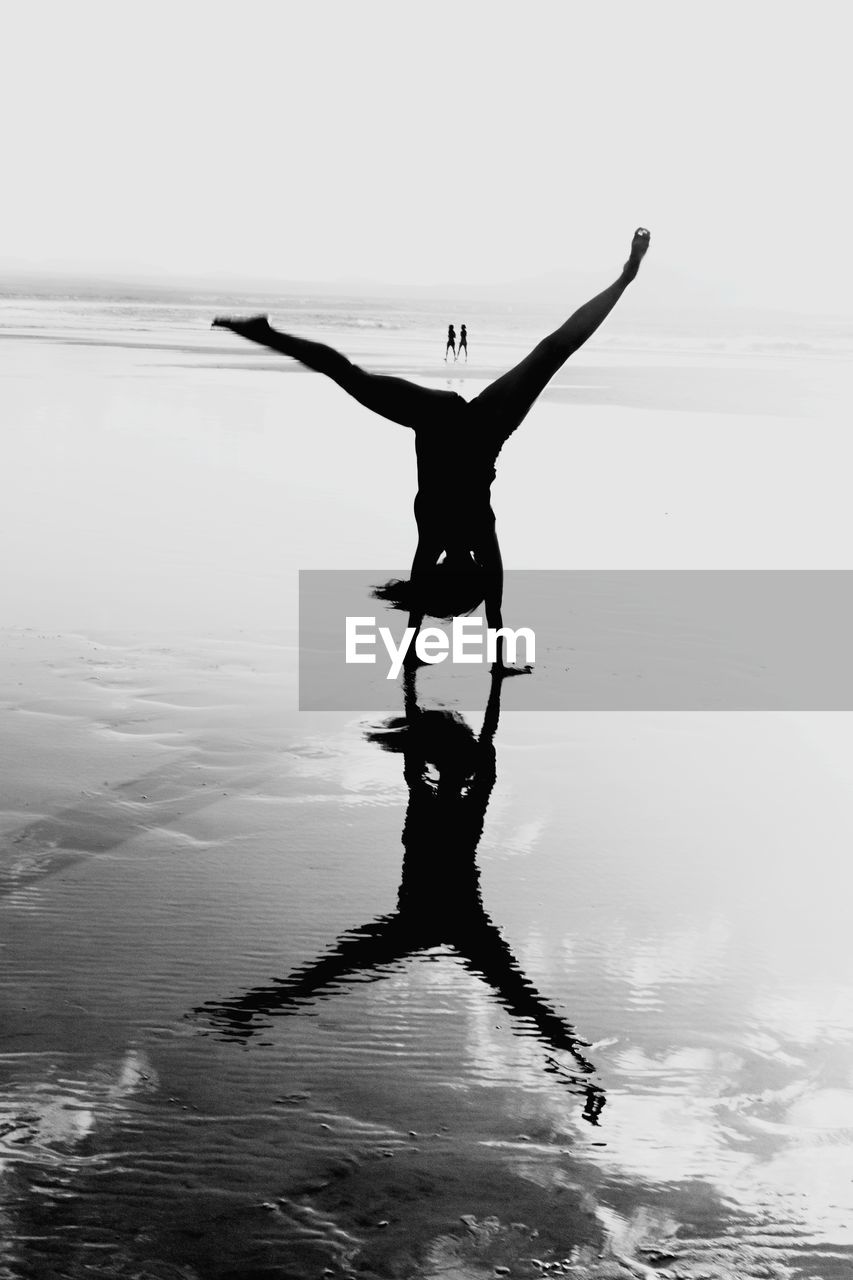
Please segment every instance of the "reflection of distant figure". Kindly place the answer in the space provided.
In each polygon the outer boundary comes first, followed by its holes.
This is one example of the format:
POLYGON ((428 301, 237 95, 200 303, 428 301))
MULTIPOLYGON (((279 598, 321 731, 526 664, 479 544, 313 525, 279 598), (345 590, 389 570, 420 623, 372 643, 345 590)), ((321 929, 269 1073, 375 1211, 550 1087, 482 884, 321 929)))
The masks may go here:
POLYGON ((464 348, 466 363, 468 358, 467 326, 464 323, 461 325, 457 357, 461 354, 464 348))
POLYGON ((452 351, 454 356, 455 361, 457 357, 456 348, 456 336, 453 324, 449 324, 448 331, 445 355, 445 363, 447 360, 447 355, 448 351, 452 351))
POLYGON ((200 1008, 228 1037, 246 1039, 275 1013, 292 1014, 398 968, 408 957, 442 946, 451 948, 470 971, 483 979, 513 1016, 522 1036, 533 1032, 546 1049, 571 1058, 570 1065, 549 1053, 547 1070, 560 1076, 585 1099, 583 1116, 594 1125, 605 1102, 604 1090, 590 1078, 595 1069, 582 1052, 586 1045, 570 1024, 542 1000, 483 907, 476 854, 496 776, 495 736, 498 725, 502 676, 495 672, 481 733, 478 738, 461 716, 447 711, 422 710, 417 701, 414 673, 408 671, 405 681, 405 715, 366 735, 385 750, 401 754, 409 796, 402 836, 404 858, 396 911, 345 932, 322 958, 267 986, 200 1008))

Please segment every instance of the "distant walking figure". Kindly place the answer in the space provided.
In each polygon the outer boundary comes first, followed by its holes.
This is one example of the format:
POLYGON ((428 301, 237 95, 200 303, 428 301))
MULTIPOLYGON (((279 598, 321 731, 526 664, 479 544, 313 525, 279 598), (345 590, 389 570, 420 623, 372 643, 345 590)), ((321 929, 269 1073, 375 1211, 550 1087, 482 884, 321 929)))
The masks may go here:
POLYGON ((456 338, 454 326, 451 323, 448 328, 448 333, 445 354, 445 363, 447 360, 447 355, 448 351, 452 351, 454 356, 454 362, 457 358, 456 347, 456 338))
POLYGON ((460 330, 459 342, 457 356, 461 355, 463 349, 464 349, 466 362, 467 364, 468 355, 467 326, 463 323, 460 330))
MULTIPOLYGON (((426 613, 439 617, 469 611, 485 598, 487 626, 502 628, 503 569, 490 496, 498 453, 556 372, 597 330, 636 276, 650 241, 649 231, 640 227, 633 236, 629 257, 616 281, 581 307, 521 361, 469 402, 453 391, 426 388, 397 377, 368 373, 328 346, 275 331, 264 316, 247 319, 218 318, 213 323, 288 356, 329 377, 363 405, 390 420, 414 430, 419 485, 414 507, 419 537, 409 585, 409 625, 418 630, 426 613), (435 603, 446 569, 459 578, 472 569, 471 582, 483 584, 477 597, 449 611, 435 603)), ((504 650, 501 644, 496 665, 504 668, 504 650)), ((450 325, 448 347, 454 330, 450 325)))

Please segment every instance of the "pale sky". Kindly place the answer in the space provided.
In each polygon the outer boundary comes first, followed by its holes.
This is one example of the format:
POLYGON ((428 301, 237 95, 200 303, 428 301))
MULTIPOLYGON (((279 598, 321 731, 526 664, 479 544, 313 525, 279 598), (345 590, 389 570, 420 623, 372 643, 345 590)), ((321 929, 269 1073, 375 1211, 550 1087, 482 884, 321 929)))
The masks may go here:
POLYGON ((557 268, 616 269, 635 224, 650 226, 659 267, 721 290, 728 298, 805 310, 851 311, 850 56, 853 14, 846 2, 668 2, 462 0, 424 4, 362 0, 250 2, 33 0, 2 8, 3 211, 2 268, 329 280, 344 277, 427 283, 512 280, 557 268))

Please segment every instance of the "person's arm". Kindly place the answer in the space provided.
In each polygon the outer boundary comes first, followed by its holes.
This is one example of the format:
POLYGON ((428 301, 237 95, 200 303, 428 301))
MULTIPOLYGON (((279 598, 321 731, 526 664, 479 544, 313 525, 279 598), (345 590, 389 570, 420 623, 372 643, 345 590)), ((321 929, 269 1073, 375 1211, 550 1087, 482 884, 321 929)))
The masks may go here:
POLYGON ((401 378, 368 373, 339 352, 328 345, 281 332, 271 327, 266 316, 257 316, 246 319, 219 317, 213 321, 213 327, 227 329, 242 337, 297 360, 308 368, 327 376, 365 407, 394 422, 412 428, 424 425, 433 420, 438 412, 446 411, 452 401, 454 408, 462 401, 455 393, 424 388, 401 378))
MULTIPOLYGON (((503 629, 502 603, 504 575, 499 543, 493 525, 480 540, 475 551, 480 566, 486 573, 485 597, 484 601, 487 627, 491 630, 500 633, 503 629)), ((499 634, 495 658, 491 668, 493 676, 507 676, 528 674, 533 670, 531 665, 507 665, 506 660, 506 644, 504 634, 499 634)))
POLYGON ((484 747, 492 746, 499 722, 502 684, 500 668, 496 671, 492 671, 489 696, 485 712, 484 719, 479 738, 480 745, 484 747))

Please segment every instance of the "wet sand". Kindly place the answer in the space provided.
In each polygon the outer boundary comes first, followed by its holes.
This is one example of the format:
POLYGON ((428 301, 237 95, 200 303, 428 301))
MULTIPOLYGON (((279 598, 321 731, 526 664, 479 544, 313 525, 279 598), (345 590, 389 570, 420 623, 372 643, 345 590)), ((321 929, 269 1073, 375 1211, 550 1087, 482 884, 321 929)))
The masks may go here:
MULTIPOLYGON (((365 420, 302 375, 272 379, 267 368, 203 366, 186 339, 166 356, 104 343, 80 361, 79 348, 33 341, 3 373, 14 475, 4 508, 4 537, 21 539, 4 592, 11 609, 0 632, 2 793, 0 1048, 0 1275, 17 1276, 300 1277, 332 1273, 389 1276, 539 1275, 545 1262, 575 1276, 846 1277, 850 1271, 853 1026, 849 998, 853 728, 847 715, 532 714, 520 711, 520 681, 506 685, 482 830, 469 848, 472 894, 513 957, 504 989, 451 946, 421 947, 308 989, 316 960, 338 961, 371 923, 396 911, 410 792, 401 757, 371 741, 383 717, 295 711, 295 568, 357 567, 405 556, 410 517, 411 441, 365 420), (356 494, 342 494, 336 467, 351 468, 349 428, 377 442, 376 469, 356 494), (314 518, 323 500, 333 500, 347 541, 314 518), (527 1004, 508 993, 512 974, 525 975, 527 1004)), ((602 433, 574 436, 575 458, 599 475, 608 450, 650 428, 634 459, 697 424, 679 411, 652 423, 642 409, 600 404, 583 413, 602 433)), ((757 472, 772 419, 778 470, 794 472, 818 434, 842 447, 832 415, 804 426, 743 411, 739 459, 757 472)), ((654 558, 666 518, 645 489, 609 528, 598 554, 654 558)), ((511 497, 537 463, 517 448, 518 468, 501 476, 509 563, 522 564, 536 542, 530 507, 513 512, 511 497)), ((715 547, 692 507, 669 554, 700 563, 715 547)), ((810 505, 811 555, 837 555, 831 502, 810 505)), ((770 535, 733 519, 719 555, 759 556, 770 535)), ((564 568, 582 554, 544 513, 545 547, 564 568)), ((700 415, 721 476, 731 417, 700 415)), ((560 398, 536 411, 543 435, 558 447, 560 398)), ((602 496, 563 516, 593 536, 602 496)), ((749 512, 743 471, 729 486, 727 511, 749 512)), ((773 546, 782 561, 788 535, 780 523, 773 546)), ((839 453, 822 495, 838 484, 839 453)))

